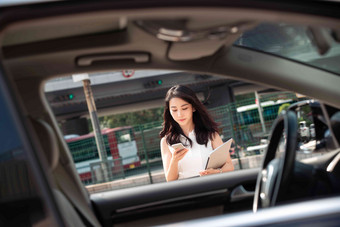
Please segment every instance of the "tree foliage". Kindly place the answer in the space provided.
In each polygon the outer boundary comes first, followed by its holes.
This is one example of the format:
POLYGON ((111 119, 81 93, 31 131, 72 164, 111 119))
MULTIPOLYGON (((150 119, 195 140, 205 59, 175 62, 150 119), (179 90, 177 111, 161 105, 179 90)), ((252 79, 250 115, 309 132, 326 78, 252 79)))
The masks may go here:
POLYGON ((290 105, 289 103, 285 103, 281 105, 278 110, 278 114, 280 114, 283 110, 287 110, 290 105))
POLYGON ((156 121, 162 121, 163 119, 163 115, 164 107, 159 107, 159 108, 143 110, 134 112, 131 112, 113 115, 101 117, 100 116, 99 121, 102 129, 103 128, 112 128, 124 126, 131 126, 136 125, 143 124, 156 121))

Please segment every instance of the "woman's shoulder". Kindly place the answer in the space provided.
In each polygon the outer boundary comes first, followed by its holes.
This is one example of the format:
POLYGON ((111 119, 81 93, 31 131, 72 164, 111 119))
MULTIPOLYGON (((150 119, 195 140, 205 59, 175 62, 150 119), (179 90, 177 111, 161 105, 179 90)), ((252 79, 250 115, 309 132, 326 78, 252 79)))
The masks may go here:
POLYGON ((167 141, 167 136, 165 136, 161 138, 160 142, 161 146, 169 146, 168 142, 167 141))
POLYGON ((171 145, 170 147, 167 141, 166 136, 165 136, 161 138, 160 144, 161 148, 161 152, 164 153, 171 152, 171 145))

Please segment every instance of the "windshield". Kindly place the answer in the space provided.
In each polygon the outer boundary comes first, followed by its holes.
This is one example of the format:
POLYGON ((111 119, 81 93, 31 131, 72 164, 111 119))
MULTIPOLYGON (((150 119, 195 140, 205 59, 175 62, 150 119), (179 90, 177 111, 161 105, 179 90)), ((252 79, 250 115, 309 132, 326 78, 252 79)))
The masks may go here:
POLYGON ((330 47, 324 55, 319 54, 317 46, 313 43, 313 37, 310 31, 306 26, 289 25, 281 23, 283 24, 262 24, 247 32, 243 33, 241 37, 235 42, 235 45, 261 51, 304 63, 333 73, 340 74, 339 60, 340 56, 340 44, 333 39, 331 31, 327 29, 322 30, 329 39, 330 47))

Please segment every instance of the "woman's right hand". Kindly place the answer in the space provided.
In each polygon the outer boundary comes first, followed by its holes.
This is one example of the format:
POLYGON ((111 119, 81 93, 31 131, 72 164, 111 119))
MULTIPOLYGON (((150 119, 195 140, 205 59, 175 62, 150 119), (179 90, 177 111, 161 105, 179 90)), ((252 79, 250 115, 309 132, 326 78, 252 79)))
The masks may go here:
POLYGON ((183 149, 179 148, 175 150, 172 155, 172 161, 174 162, 178 162, 182 159, 183 159, 186 154, 189 150, 190 149, 185 148, 183 149))

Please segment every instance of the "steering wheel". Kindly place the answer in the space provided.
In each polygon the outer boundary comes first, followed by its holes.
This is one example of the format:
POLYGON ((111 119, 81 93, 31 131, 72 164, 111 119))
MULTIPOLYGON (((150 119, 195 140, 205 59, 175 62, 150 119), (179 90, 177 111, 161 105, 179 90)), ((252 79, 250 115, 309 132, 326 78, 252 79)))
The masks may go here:
POLYGON ((258 208, 263 208, 275 205, 282 197, 288 188, 290 181, 290 177, 294 170, 294 166, 297 143, 298 129, 297 117, 295 111, 289 110, 279 116, 274 122, 270 140, 264 159, 261 170, 258 175, 254 197, 253 210, 255 213, 258 208), (277 151, 282 137, 285 139, 285 144, 284 151, 282 152, 277 151))

